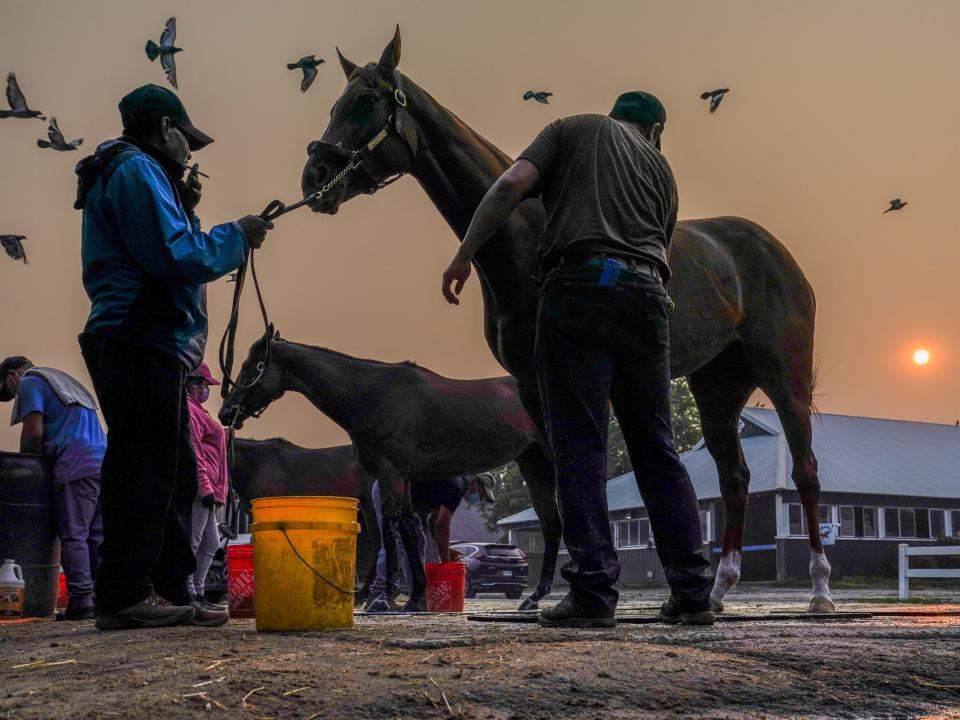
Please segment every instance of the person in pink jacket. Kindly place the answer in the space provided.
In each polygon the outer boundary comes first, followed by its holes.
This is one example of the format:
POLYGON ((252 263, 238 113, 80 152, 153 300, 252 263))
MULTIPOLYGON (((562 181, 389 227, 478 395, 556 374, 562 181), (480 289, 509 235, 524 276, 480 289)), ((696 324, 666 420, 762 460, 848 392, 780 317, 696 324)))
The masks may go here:
POLYGON ((193 504, 192 521, 192 546, 197 562, 196 572, 188 577, 187 589, 199 603, 209 606, 204 594, 204 582, 220 541, 216 509, 225 505, 228 491, 228 474, 225 431, 217 421, 203 408, 203 404, 209 397, 211 386, 220 384, 212 375, 206 363, 202 364, 187 377, 187 398, 192 439, 197 461, 197 495, 193 504))

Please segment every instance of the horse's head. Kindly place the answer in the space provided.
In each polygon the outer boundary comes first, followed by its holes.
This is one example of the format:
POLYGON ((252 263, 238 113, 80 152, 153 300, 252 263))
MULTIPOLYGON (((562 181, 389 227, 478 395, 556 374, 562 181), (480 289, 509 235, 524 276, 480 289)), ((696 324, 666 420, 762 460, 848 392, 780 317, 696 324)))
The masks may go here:
POLYGON ((308 159, 303 171, 301 183, 304 196, 319 191, 346 171, 341 181, 329 189, 320 200, 310 203, 315 212, 335 214, 342 203, 362 193, 374 193, 390 178, 408 172, 414 164, 418 142, 418 130, 408 111, 403 78, 397 69, 400 57, 401 40, 398 26, 393 39, 385 48, 379 61, 361 67, 348 60, 337 50, 340 62, 347 79, 347 85, 331 110, 331 119, 321 139, 307 145, 308 159))
POLYGON ((234 429, 242 428, 244 420, 250 417, 259 417, 269 404, 278 399, 284 394, 280 366, 273 359, 272 349, 276 344, 281 342, 280 337, 271 324, 268 332, 251 346, 247 359, 243 363, 224 400, 218 417, 222 425, 234 429))

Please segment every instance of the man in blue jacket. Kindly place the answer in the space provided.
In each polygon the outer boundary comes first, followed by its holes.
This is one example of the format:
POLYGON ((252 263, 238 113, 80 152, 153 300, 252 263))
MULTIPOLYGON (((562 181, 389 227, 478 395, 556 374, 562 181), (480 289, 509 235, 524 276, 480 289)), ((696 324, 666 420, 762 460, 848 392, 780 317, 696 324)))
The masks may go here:
POLYGON ((201 195, 195 167, 183 181, 187 160, 213 139, 195 128, 176 94, 153 84, 129 92, 119 103, 124 134, 99 146, 95 154, 78 163, 78 195, 75 207, 83 210, 82 247, 83 284, 93 306, 79 342, 108 428, 108 442, 101 473, 102 534, 101 563, 95 585, 98 627, 103 630, 180 624, 221 625, 228 616, 191 603, 185 580, 196 568, 190 542, 192 504, 196 493, 196 463, 191 444, 184 386, 186 375, 202 361, 207 337, 206 284, 240 267, 247 248, 259 248, 272 224, 252 215, 214 227, 205 234, 194 211, 201 195))

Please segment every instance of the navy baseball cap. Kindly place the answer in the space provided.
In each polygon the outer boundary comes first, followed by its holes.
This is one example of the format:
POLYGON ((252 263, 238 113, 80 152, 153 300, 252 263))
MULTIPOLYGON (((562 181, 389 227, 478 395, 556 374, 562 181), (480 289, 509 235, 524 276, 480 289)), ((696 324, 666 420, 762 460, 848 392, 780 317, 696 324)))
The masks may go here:
POLYGON ((664 125, 666 121, 666 112, 664 106, 657 97, 650 93, 642 91, 632 91, 620 95, 609 114, 612 117, 644 126, 652 125, 657 123, 664 125))
POLYGON ((169 90, 154 84, 147 84, 132 91, 121 99, 117 107, 126 125, 128 118, 132 120, 169 117, 187 138, 191 150, 196 151, 213 142, 212 138, 194 126, 184 106, 176 94, 169 90))

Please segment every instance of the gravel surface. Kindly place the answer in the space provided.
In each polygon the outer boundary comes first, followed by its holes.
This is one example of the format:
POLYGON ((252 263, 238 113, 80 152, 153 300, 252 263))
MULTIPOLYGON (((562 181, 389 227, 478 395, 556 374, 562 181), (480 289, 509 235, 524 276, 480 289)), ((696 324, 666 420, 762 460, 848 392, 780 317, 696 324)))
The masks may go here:
MULTIPOLYGON (((99 632, 91 622, 0 625, 0 718, 210 717, 237 718, 491 718, 502 719, 682 717, 727 718, 847 718, 960 717, 960 616, 879 617, 843 622, 754 621, 721 623, 707 629, 621 623, 615 630, 577 631, 541 629, 536 624, 478 623, 461 616, 359 617, 353 630, 278 634, 256 633, 253 621, 238 619, 219 629, 175 628, 146 631, 99 632)), ((808 591, 757 587, 730 595, 729 612, 754 614, 801 609, 808 591)), ((835 592, 839 610, 882 609, 957 612, 960 606, 946 604, 884 605, 870 599, 889 597, 889 590, 835 592)), ((624 592, 621 608, 626 614, 651 613, 665 595, 660 589, 624 592)), ((487 597, 467 602, 468 611, 512 611, 516 602, 487 597)), ((952 597, 930 591, 924 599, 950 601, 952 597)))

